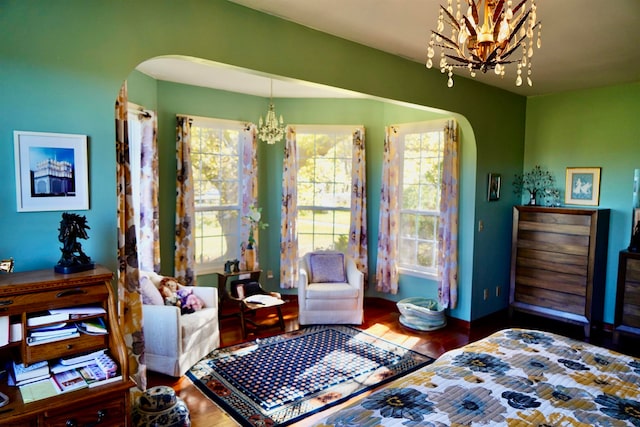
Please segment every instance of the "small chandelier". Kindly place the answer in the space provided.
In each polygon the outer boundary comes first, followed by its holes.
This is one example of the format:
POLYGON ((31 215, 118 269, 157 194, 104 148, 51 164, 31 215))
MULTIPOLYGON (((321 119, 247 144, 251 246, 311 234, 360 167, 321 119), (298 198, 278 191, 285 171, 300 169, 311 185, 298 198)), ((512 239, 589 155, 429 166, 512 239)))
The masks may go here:
POLYGON ((265 117, 264 123, 261 115, 258 128, 258 138, 268 144, 274 144, 278 141, 281 140, 285 133, 285 127, 284 129, 282 114, 279 118, 279 123, 277 119, 274 106, 272 99, 273 85, 271 79, 271 88, 269 109, 265 117))
POLYGON ((505 77, 505 64, 517 63, 516 86, 521 86, 523 82, 522 72, 526 72, 527 85, 532 86, 531 73, 531 59, 533 55, 534 30, 537 30, 536 47, 540 48, 541 23, 536 21, 536 0, 523 0, 512 10, 512 0, 466 0, 469 6, 466 15, 461 14, 461 0, 457 0, 457 10, 454 17, 452 0, 448 0, 447 8, 441 5, 436 31, 432 31, 428 47, 426 67, 431 69, 435 53, 434 46, 441 47, 440 66, 441 73, 448 73, 448 87, 453 87, 453 67, 464 67, 469 69, 471 77, 475 77, 477 69, 485 73, 492 68, 498 76, 505 77), (450 28, 450 37, 445 36, 445 22, 450 28), (483 16, 479 15, 480 3, 484 3, 483 16), (520 52, 520 58, 516 58, 520 52))

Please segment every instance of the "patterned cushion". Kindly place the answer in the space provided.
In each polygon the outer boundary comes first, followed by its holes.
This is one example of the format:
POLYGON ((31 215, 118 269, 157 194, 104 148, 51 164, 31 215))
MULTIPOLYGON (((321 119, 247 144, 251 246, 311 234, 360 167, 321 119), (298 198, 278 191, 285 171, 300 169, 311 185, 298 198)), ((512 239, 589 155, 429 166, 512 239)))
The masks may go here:
POLYGON ((344 255, 341 253, 313 253, 309 255, 310 282, 315 283, 342 283, 346 282, 346 278, 344 264, 344 255))

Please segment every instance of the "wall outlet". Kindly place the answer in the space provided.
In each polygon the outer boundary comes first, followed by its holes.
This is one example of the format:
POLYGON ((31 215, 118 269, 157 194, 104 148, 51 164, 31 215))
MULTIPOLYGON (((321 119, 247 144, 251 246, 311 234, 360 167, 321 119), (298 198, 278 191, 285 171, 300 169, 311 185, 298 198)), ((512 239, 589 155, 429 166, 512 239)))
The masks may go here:
POLYGON ((496 286, 496 291, 495 289, 496 295, 496 297, 500 297, 501 293, 501 286, 497 285, 499 286, 496 286))
POLYGON ((478 232, 482 232, 484 229, 484 224, 483 220, 479 220, 478 223, 478 232))
POLYGON ((274 275, 273 277, 273 272, 272 270, 268 270, 267 273, 267 279, 273 279, 274 275))
POLYGON ((489 297, 489 291, 486 287, 484 290, 484 300, 487 300, 489 297))

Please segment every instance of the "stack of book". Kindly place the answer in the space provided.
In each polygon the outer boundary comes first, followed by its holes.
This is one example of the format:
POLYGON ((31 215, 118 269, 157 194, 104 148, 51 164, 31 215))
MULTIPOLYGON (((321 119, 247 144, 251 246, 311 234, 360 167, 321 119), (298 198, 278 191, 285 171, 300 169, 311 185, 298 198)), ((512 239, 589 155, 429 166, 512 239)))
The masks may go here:
POLYGON ((37 362, 26 366, 22 363, 17 363, 12 360, 12 370, 14 385, 20 386, 41 380, 49 378, 51 375, 48 362, 46 361, 37 362))
POLYGON ((27 339, 27 345, 37 345, 79 336, 78 328, 73 324, 59 323, 53 325, 45 326, 38 328, 31 329, 28 334, 27 339))
POLYGON ((117 375, 117 365, 104 349, 98 351, 61 359, 51 367, 51 371, 56 382, 62 391, 68 391, 84 387, 90 388, 116 381, 121 379, 122 375, 117 375))

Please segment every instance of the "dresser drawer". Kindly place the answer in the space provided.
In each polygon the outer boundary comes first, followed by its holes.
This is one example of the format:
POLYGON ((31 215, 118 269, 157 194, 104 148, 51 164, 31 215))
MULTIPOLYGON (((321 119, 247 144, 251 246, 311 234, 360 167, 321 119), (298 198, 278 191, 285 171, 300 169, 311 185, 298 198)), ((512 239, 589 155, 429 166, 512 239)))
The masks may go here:
MULTIPOLYGON (((43 425, 47 427, 75 427, 93 426, 95 425, 113 427, 122 426, 126 426, 126 407, 124 397, 119 397, 114 399, 98 402, 85 406, 71 407, 65 410, 45 412, 43 425)), ((91 389, 87 389, 86 393, 91 393, 91 389)))

